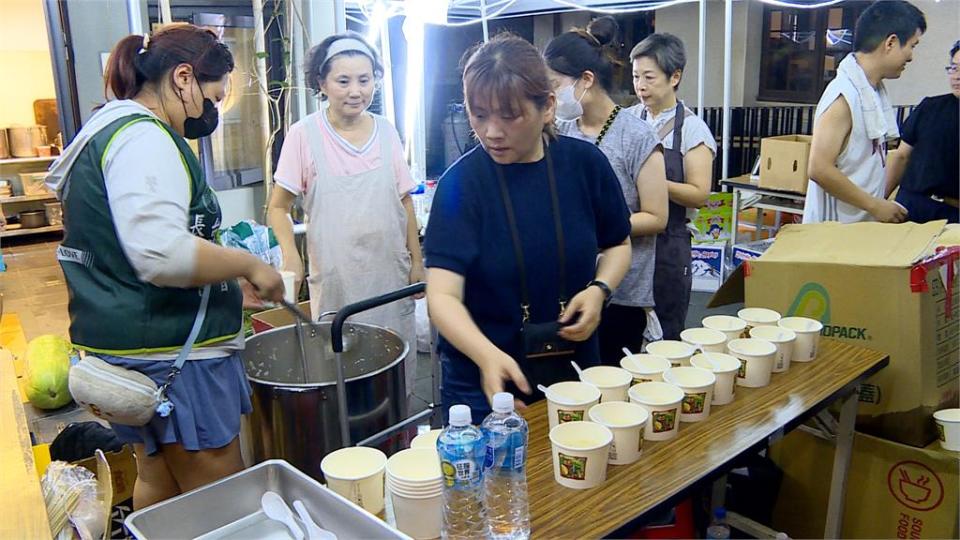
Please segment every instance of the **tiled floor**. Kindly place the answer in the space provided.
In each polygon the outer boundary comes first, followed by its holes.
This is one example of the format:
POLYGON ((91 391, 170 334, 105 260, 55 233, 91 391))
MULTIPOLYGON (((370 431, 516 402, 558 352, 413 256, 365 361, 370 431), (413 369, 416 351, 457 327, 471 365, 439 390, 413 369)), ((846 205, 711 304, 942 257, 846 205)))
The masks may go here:
MULTIPOLYGON (((50 333, 67 336, 69 323, 67 308, 67 293, 62 274, 55 255, 58 238, 54 236, 45 238, 40 242, 29 242, 22 240, 4 243, 2 249, 8 272, 0 273, 0 292, 3 296, 3 308, 6 312, 18 314, 25 334, 28 340, 40 335, 50 333)), ((432 386, 430 354, 419 353, 418 374, 412 405, 413 412, 421 410, 432 400, 432 386)), ((706 306, 711 294, 694 292, 692 296, 686 327, 700 326, 700 319, 709 314, 734 314, 742 305, 732 305, 710 310, 706 306)))

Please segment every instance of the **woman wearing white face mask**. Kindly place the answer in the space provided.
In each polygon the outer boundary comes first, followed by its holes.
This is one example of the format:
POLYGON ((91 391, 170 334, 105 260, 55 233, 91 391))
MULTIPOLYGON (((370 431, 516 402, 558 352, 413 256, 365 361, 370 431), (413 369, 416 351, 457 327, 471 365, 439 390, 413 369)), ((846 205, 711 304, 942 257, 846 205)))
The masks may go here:
POLYGON ((656 236, 667 224, 667 194, 664 165, 658 139, 650 126, 633 115, 624 112, 608 95, 612 85, 614 62, 603 47, 612 41, 618 30, 616 22, 610 17, 602 17, 591 22, 586 30, 573 30, 555 38, 547 45, 544 55, 552 81, 557 91, 557 125, 559 133, 593 143, 605 154, 616 173, 631 214, 632 259, 630 269, 603 315, 599 329, 601 360, 604 364, 617 365, 624 347, 640 352, 645 332, 650 339, 659 339, 659 332, 646 324, 654 306, 653 284, 656 236))
MULTIPOLYGON (((284 268, 297 273, 297 284, 303 279, 302 262, 295 243, 289 213, 295 198, 301 195, 309 223, 307 237, 310 271, 307 279, 314 316, 424 280, 424 273, 416 222, 409 193, 414 185, 397 131, 385 118, 367 112, 383 70, 378 54, 358 34, 348 33, 328 37, 310 51, 305 68, 309 85, 328 106, 292 125, 285 139, 275 175, 279 189, 273 190, 267 216, 284 253, 284 268)), ((384 326, 397 332, 412 347, 416 342, 413 300, 408 298, 356 315, 350 319, 384 326)), ((409 354, 405 363, 407 396, 414 390, 416 354, 409 354)))

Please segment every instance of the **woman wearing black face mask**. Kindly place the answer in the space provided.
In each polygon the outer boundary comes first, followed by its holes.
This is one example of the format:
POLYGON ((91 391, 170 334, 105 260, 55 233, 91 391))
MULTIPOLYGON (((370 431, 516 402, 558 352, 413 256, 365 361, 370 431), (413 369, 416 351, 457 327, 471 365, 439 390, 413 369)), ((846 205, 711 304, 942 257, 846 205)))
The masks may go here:
POLYGON ((157 415, 143 428, 112 424, 122 442, 133 443, 139 463, 133 505, 139 509, 242 469, 238 440, 241 414, 251 411, 250 391, 238 353, 243 348, 241 293, 237 278, 246 278, 262 299, 276 301, 283 297, 282 279, 275 270, 247 252, 221 247, 212 241, 222 219, 216 196, 206 183, 197 159, 184 139, 210 135, 218 124, 216 104, 225 97, 227 76, 234 66, 231 53, 213 32, 186 24, 169 25, 149 36, 129 35, 115 46, 106 72, 106 94, 113 99, 97 110, 53 167, 48 181, 63 203, 65 234, 58 256, 70 291, 71 340, 77 346, 114 365, 145 374, 159 385, 165 382, 174 358, 186 342, 201 309, 205 315, 187 361, 166 394, 175 407, 168 417, 157 415), (202 310, 199 291, 210 284, 209 304, 202 310))

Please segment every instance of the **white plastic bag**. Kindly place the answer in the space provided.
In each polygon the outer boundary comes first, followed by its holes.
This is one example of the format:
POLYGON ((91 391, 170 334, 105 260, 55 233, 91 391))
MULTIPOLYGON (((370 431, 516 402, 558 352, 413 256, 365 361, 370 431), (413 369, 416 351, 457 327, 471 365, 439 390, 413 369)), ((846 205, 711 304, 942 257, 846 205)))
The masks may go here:
POLYGON ((431 349, 431 331, 426 298, 415 300, 415 311, 416 325, 417 343, 416 347, 418 352, 423 352, 428 353, 431 349))

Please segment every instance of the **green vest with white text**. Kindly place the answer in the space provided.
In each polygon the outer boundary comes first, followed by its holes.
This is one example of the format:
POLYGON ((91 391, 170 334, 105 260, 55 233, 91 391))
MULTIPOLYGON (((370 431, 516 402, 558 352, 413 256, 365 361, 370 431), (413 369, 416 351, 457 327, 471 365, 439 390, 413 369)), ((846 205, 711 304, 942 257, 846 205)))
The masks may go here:
MULTIPOLYGON (((178 147, 183 165, 190 175, 189 229, 194 236, 213 241, 221 224, 221 212, 215 193, 206 183, 198 160, 185 140, 163 123, 147 115, 130 115, 113 122, 92 137, 76 158, 62 191, 62 200, 65 234, 57 255, 65 276, 69 292, 70 338, 76 347, 90 351, 122 356, 179 350, 185 342, 196 317, 200 302, 200 288, 159 287, 140 280, 123 251, 116 233, 107 197, 103 171, 103 160, 115 136, 124 129, 137 122, 152 122, 167 133, 178 147)), ((237 281, 231 280, 212 286, 208 310, 195 347, 213 344, 231 339, 242 329, 242 296, 237 281)))

